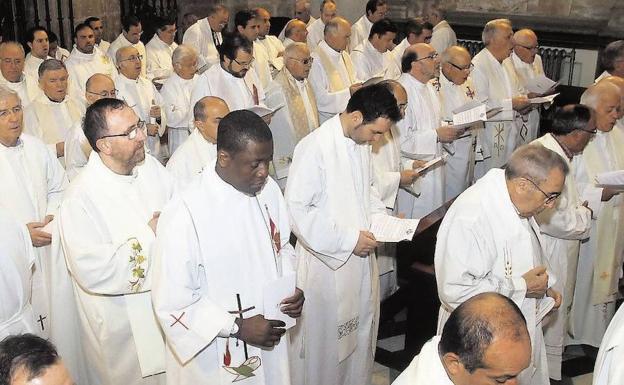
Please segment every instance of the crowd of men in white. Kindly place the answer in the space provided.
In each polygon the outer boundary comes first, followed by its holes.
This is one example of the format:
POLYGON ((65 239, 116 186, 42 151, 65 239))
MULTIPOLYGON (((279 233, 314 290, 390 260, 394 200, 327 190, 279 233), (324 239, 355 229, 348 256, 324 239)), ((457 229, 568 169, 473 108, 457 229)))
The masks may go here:
POLYGON ((186 28, 181 45, 175 44, 176 22, 160 19, 154 37, 144 46, 141 21, 131 15, 123 20, 123 30, 111 44, 103 39, 104 25, 94 16, 75 27, 73 50, 51 57, 47 31, 39 26, 28 31, 28 55, 19 42, 0 42, 0 310, 0 337, 29 332, 53 340, 77 384, 267 384, 370 384, 381 301, 397 291, 395 247, 377 242, 369 227, 376 216, 422 218, 456 196, 438 231, 434 266, 440 299, 439 333, 453 310, 478 293, 496 292, 511 299, 523 313, 530 339, 530 357, 475 362, 445 360, 429 342, 395 384, 474 384, 480 378, 542 385, 561 378, 562 351, 567 344, 603 345, 596 364, 595 385, 623 383, 624 314, 614 317, 624 254, 624 204, 617 188, 595 185, 596 174, 624 169, 624 40, 608 44, 601 61, 606 70, 585 92, 579 103, 556 110, 550 133, 538 138, 541 107, 526 88, 527 81, 544 74, 536 34, 527 28, 514 32, 508 19, 487 22, 481 35, 485 48, 474 57, 458 43, 442 9, 431 7, 423 19, 408 20, 404 40, 395 46, 398 29, 386 16, 389 7, 384 0, 367 1, 365 14, 353 25, 339 15, 335 1, 323 0, 318 20, 310 16, 309 2, 295 1, 295 15, 278 37, 269 35, 271 13, 262 8, 236 12, 233 33, 225 32, 231 16, 224 5, 208 5, 208 16, 186 28), (484 122, 462 128, 451 125, 454 110, 474 100, 501 111, 484 122), (279 319, 264 318, 274 305, 266 299, 292 279, 297 287, 278 303, 279 319), (422 171, 427 161, 442 156, 444 161, 422 171), (290 246, 291 230, 298 241, 290 246))

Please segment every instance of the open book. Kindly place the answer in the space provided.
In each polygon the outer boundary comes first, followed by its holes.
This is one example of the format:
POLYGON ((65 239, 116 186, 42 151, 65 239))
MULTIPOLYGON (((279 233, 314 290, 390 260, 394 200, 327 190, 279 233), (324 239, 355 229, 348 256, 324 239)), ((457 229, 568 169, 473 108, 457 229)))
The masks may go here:
POLYGON ((248 110, 255 113, 262 118, 266 117, 266 116, 274 114, 274 113, 285 105, 282 104, 274 108, 270 108, 266 106, 262 105, 256 105, 246 109, 248 110))
POLYGON ((613 171, 600 173, 596 176, 596 184, 598 187, 609 188, 620 190, 624 190, 624 170, 617 170, 613 171))

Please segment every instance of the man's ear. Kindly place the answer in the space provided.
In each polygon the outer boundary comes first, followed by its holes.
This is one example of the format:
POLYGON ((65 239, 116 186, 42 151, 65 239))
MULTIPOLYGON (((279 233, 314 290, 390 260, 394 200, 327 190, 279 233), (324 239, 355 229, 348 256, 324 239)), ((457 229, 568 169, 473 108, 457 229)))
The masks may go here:
POLYGON ((236 28, 239 34, 242 34, 244 30, 245 29, 240 26, 236 26, 236 28))
POLYGON ((112 146, 110 142, 104 138, 96 140, 96 146, 99 151, 103 154, 107 155, 111 155, 112 151, 112 146))
POLYGON ((362 124, 363 120, 363 115, 360 111, 356 110, 356 111, 351 112, 350 115, 352 121, 356 127, 362 124))
POLYGON ((32 43, 31 42, 27 42, 27 44, 31 51, 32 51, 32 43))
POLYGON ((218 163, 221 168, 227 168, 229 165, 232 159, 230 154, 226 151, 222 149, 218 151, 217 157, 217 161, 218 163))
POLYGON ((442 356, 442 360, 447 371, 450 377, 455 377, 461 374, 465 369, 458 355, 452 352, 448 352, 442 356))

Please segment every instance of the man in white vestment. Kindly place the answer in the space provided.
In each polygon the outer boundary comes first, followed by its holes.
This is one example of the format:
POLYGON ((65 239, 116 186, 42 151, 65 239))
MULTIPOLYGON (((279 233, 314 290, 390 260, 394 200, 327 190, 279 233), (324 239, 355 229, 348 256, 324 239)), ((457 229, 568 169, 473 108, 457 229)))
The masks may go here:
POLYGON ((619 191, 608 187, 603 188, 596 185, 596 177, 599 173, 624 170, 624 132, 614 128, 617 119, 621 101, 620 89, 606 77, 586 90, 581 98, 581 102, 595 109, 598 132, 583 152, 582 156, 576 157, 573 162, 576 181, 581 199, 588 202, 588 207, 593 211, 591 229, 589 238, 581 243, 574 295, 570 316, 570 338, 566 344, 584 344, 598 347, 610 321, 615 312, 616 301, 619 297, 618 290, 618 282, 621 274, 624 252, 624 207, 623 198, 619 191))
POLYGON ((370 31, 370 35, 360 44, 351 50, 350 54, 356 71, 357 78, 363 81, 376 77, 381 77, 391 79, 395 79, 400 76, 400 72, 395 70, 395 68, 391 50, 394 45, 393 41, 398 31, 397 27, 388 19, 383 19, 374 23, 370 31))
POLYGON ((222 33, 228 25, 229 19, 229 11, 225 6, 218 4, 210 4, 206 5, 207 17, 199 20, 188 28, 184 33, 183 44, 189 45, 193 47, 198 51, 199 57, 198 68, 205 71, 210 67, 220 63, 220 58, 218 49, 223 41, 222 33))
POLYGON ((321 124, 344 110, 352 94, 357 90, 362 87, 362 83, 357 79, 356 71, 349 54, 347 48, 351 31, 351 25, 345 18, 337 17, 327 22, 325 29, 324 39, 318 45, 315 50, 308 44, 312 52, 313 63, 309 78, 315 95, 321 124))
POLYGON ((493 381, 500 383, 516 382, 519 373, 529 366, 531 353, 530 340, 525 319, 517 305, 508 298, 496 293, 478 294, 459 305, 451 314, 440 335, 434 337, 426 343, 404 372, 399 375, 392 385, 471 385, 489 383, 493 381))
POLYGON ((135 47, 129 46, 120 48, 117 52, 117 66, 119 73, 115 80, 115 84, 118 91, 117 97, 123 100, 132 108, 139 118, 147 123, 147 145, 151 154, 162 162, 167 156, 167 152, 165 148, 161 148, 160 138, 165 134, 167 122, 163 99, 152 82, 143 76, 141 74, 142 63, 144 60, 135 47))
POLYGON ((43 27, 37 26, 28 30, 27 35, 27 44, 30 50, 25 59, 25 66, 24 71, 26 75, 34 79, 38 79, 38 70, 43 61, 51 57, 48 56, 49 50, 49 44, 47 31, 43 27))
POLYGON ((608 44, 601 53, 600 60, 601 65, 604 70, 601 74, 594 82, 597 82, 608 76, 615 76, 624 77, 624 40, 617 40, 608 44))
POLYGON ((213 66, 207 71, 200 75, 192 92, 191 101, 191 106, 205 96, 217 96, 226 102, 231 111, 250 108, 256 105, 264 105, 265 99, 265 92, 252 66, 254 60, 252 43, 240 35, 226 35, 220 50, 220 65, 213 66))
POLYGON ((69 76, 69 94, 78 99, 82 99, 85 93, 87 80, 93 75, 97 73, 103 74, 112 78, 118 73, 108 56, 95 47, 95 39, 93 30, 86 24, 80 24, 75 27, 74 36, 75 45, 69 57, 65 62, 69 76))
POLYGON ((406 49, 411 46, 418 43, 423 43, 430 44, 433 27, 429 22, 426 22, 419 18, 409 18, 405 25, 405 33, 406 37, 397 45, 393 48, 392 53, 396 68, 393 72, 398 72, 400 77, 401 72, 401 60, 406 49))
POLYGON ((526 145, 520 147, 514 152, 505 169, 492 169, 457 198, 446 214, 438 231, 435 254, 436 278, 441 305, 438 323, 438 333, 442 329, 451 311, 464 301, 479 293, 494 291, 508 297, 518 305, 526 319, 532 347, 531 365, 519 375, 519 384, 549 384, 548 371, 541 321, 549 309, 559 307, 562 295, 552 288, 554 277, 542 252, 539 227, 533 217, 544 209, 553 207, 557 198, 561 194, 568 169, 566 162, 560 155, 540 145, 526 145))
POLYGON ((426 12, 425 19, 427 21, 433 26, 432 34, 430 43, 436 51, 441 53, 452 46, 457 45, 457 40, 455 32, 446 20, 446 10, 432 3, 428 8, 426 12))
POLYGON ((179 28, 179 32, 176 39, 178 43, 182 43, 184 33, 189 29, 188 28, 195 24, 199 19, 199 18, 195 13, 191 12, 187 12, 182 15, 180 22, 179 28))
POLYGON ((137 49, 142 60, 141 67, 141 76, 148 77, 146 61, 146 47, 140 39, 143 32, 141 21, 135 15, 126 15, 122 21, 122 31, 115 40, 111 43, 107 53, 108 56, 113 62, 116 67, 119 65, 116 54, 120 48, 131 46, 137 49))
POLYGON ((621 306, 611 321, 605 333, 597 356, 593 374, 593 385, 618 385, 624 383, 624 366, 621 365, 624 359, 624 307, 621 306))
POLYGON ((308 384, 360 385, 370 383, 375 349, 379 312, 379 280, 374 252, 377 245, 375 237, 369 230, 372 221, 388 215, 385 208, 372 184, 373 178, 370 160, 370 142, 379 139, 401 116, 396 100, 386 85, 376 84, 357 91, 350 100, 345 111, 329 120, 300 141, 295 150, 286 190, 286 199, 294 232, 298 239, 296 250, 298 259, 297 284, 306 294, 306 310, 294 333, 291 359, 293 384, 308 384))
POLYGON ((176 22, 172 19, 160 18, 156 26, 156 32, 150 41, 146 45, 146 58, 147 72, 153 76, 154 80, 165 79, 169 77, 173 72, 172 55, 178 44, 174 41, 176 34, 176 22))
POLYGON ((66 191, 57 219, 63 248, 72 279, 80 320, 80 333, 88 371, 88 383, 108 385, 121 384, 163 384, 164 380, 165 358, 165 348, 152 307, 150 292, 152 282, 153 246, 160 212, 173 193, 173 181, 156 159, 145 153, 146 128, 144 122, 121 100, 107 98, 97 101, 87 109, 84 122, 85 134, 93 149, 87 165, 66 191))
MULTIPOLYGON (((561 368, 564 340, 567 333, 568 314, 572 301, 576 279, 576 269, 579 253, 580 241, 588 237, 591 227, 591 210, 587 207, 588 203, 581 200, 573 173, 569 173, 566 179, 561 197, 552 208, 547 208, 535 217, 542 234, 542 247, 544 255, 557 278, 555 289, 563 294, 563 304, 557 311, 550 314, 544 323, 544 334, 550 379, 561 380, 561 368)), ((571 170, 573 158, 581 154, 588 143, 596 133, 596 120, 593 112, 589 107, 581 105, 568 105, 557 111, 553 116, 553 120, 549 133, 532 142, 543 146, 559 154, 566 162, 571 170)))
POLYGON ((244 37, 253 44, 253 61, 251 64, 251 68, 256 74, 263 88, 266 88, 272 79, 268 53, 266 49, 258 40, 261 20, 250 10, 241 10, 235 14, 235 26, 237 33, 244 37))
MULTIPOLYGON (((317 20, 310 13, 310 0, 294 0, 294 18, 287 23, 279 34, 277 38, 284 42, 285 42, 286 34, 286 30, 290 22, 297 20, 302 22, 305 28, 310 25, 317 20)), ((307 37, 307 30, 306 35, 307 37)))
POLYGON ((482 141, 490 156, 477 163, 476 171, 477 177, 484 175, 490 168, 503 166, 517 146, 518 131, 517 112, 523 113, 531 106, 526 95, 521 94, 521 90, 515 74, 510 73, 507 67, 503 65, 503 61, 509 57, 513 49, 513 32, 511 22, 506 19, 496 19, 490 21, 486 24, 482 33, 482 40, 485 46, 473 59, 474 68, 471 75, 475 89, 477 100, 487 100, 487 108, 502 108, 502 111, 491 118, 485 123, 485 130, 482 141))
POLYGON ((39 68, 39 86, 43 92, 36 97, 25 110, 24 123, 25 132, 37 137, 49 146, 58 158, 63 158, 65 149, 65 142, 74 124, 80 120, 84 111, 84 104, 68 94, 68 73, 64 64, 56 59, 46 59, 39 68))
MULTIPOLYGON (((430 81, 439 75, 440 64, 437 53, 429 44, 419 43, 408 48, 403 55, 402 64, 403 73, 398 80, 408 92, 408 103, 404 118, 397 125, 400 147, 406 162, 410 159, 431 160, 442 155, 443 149, 442 145, 446 143, 452 143, 464 132, 451 127, 442 125, 441 109, 440 102, 436 94, 435 87, 430 81)), ((446 202, 445 191, 445 164, 440 164, 425 174, 418 182, 418 188, 400 189, 398 196, 398 213, 410 218, 422 218, 442 205, 446 202)))
POLYGON ((205 167, 217 158, 217 130, 219 123, 230 111, 227 105, 222 99, 212 96, 206 96, 198 101, 193 108, 194 126, 195 127, 190 135, 182 144, 169 160, 166 167, 176 181, 179 190, 182 191, 196 176, 200 174, 205 167))
POLYGON ((367 40, 371 34, 371 27, 377 22, 385 18, 388 11, 388 5, 386 0, 368 0, 365 9, 365 14, 358 19, 351 27, 351 34, 349 48, 350 51, 367 40))
MULTIPOLYGON (((508 72, 515 73, 522 91, 530 97, 539 96, 528 91, 527 84, 533 79, 539 76, 544 76, 544 71, 541 58, 538 54, 539 49, 537 36, 531 29, 521 29, 514 33, 514 47, 510 57, 504 60, 503 64, 510 67, 508 72)), ((520 116, 517 144, 519 145, 529 143, 537 138, 539 134, 540 114, 540 106, 536 105, 520 116)))
POLYGON ((283 107, 278 109, 271 119, 270 127, 273 134, 274 150, 273 164, 275 169, 274 179, 283 190, 286 186, 288 172, 292 159, 294 148, 300 140, 319 126, 319 118, 314 93, 308 79, 313 60, 305 43, 293 43, 287 47, 284 53, 284 67, 276 76, 266 91, 266 103, 269 108, 283 107))
POLYGON ((14 41, 3 41, 0 45, 0 85, 3 85, 17 92, 23 104, 23 107, 27 107, 30 103, 41 91, 38 86, 37 82, 37 78, 33 78, 24 74, 25 58, 25 54, 23 46, 19 43, 14 41))
POLYGON ((192 122, 191 95, 194 88, 199 77, 196 74, 198 62, 198 56, 197 51, 192 47, 184 44, 177 47, 173 52, 171 59, 173 66, 173 73, 165 82, 160 92, 163 100, 163 105, 167 115, 168 148, 171 157, 178 147, 188 138, 193 126, 192 122))
MULTIPOLYGON (((470 77, 472 66, 470 53, 462 46, 451 46, 440 55, 441 69, 439 80, 434 88, 439 99, 440 105, 440 112, 442 120, 452 122, 453 118, 453 111, 475 100, 475 88, 470 77)), ((449 155, 446 164, 446 174, 445 193, 448 200, 460 195, 474 180, 474 167, 476 159, 476 145, 482 135, 482 128, 475 128, 466 132, 450 144, 443 145, 444 149, 449 155)))
POLYGON ((54 58, 63 62, 69 57, 70 53, 68 50, 60 46, 59 44, 57 35, 52 31, 47 31, 48 35, 49 43, 49 50, 48 57, 54 58))
POLYGON ((274 75, 283 68, 284 64, 283 58, 284 46, 281 40, 280 40, 275 36, 269 34, 271 23, 270 24, 271 15, 265 8, 254 8, 252 11, 260 23, 259 33, 257 42, 263 46, 267 52, 272 75, 274 75))
POLYGON ((298 19, 293 19, 289 21, 285 27, 285 30, 283 42, 283 46, 286 47, 291 44, 296 42, 307 43, 307 38, 308 32, 306 26, 304 22, 298 19))
POLYGON ((307 25, 307 29, 308 33, 307 38, 307 42, 309 49, 313 52, 315 51, 320 42, 324 40, 324 33, 326 24, 338 15, 336 2, 333 0, 322 0, 320 4, 320 17, 307 25))
POLYGON ((296 264, 294 251, 289 243, 290 231, 287 208, 279 187, 268 175, 272 152, 271 132, 265 122, 251 111, 242 110, 230 113, 219 122, 217 141, 218 155, 206 167, 200 176, 165 208, 158 230, 153 298, 155 310, 167 339, 167 383, 172 385, 225 384, 240 381, 254 385, 290 385, 289 344, 290 333, 285 330, 285 321, 270 317, 280 310, 284 317, 295 318, 300 317, 304 301, 303 292, 294 286, 296 264), (273 287, 288 285, 289 278, 293 285, 281 289, 275 303, 266 297, 275 295, 273 287), (280 309, 267 309, 268 303, 280 309))
POLYGON ((95 46, 99 49, 101 53, 106 54, 111 43, 103 39, 104 35, 104 27, 103 23, 101 19, 95 16, 92 16, 85 19, 84 23, 90 26, 94 32, 95 36, 95 46))

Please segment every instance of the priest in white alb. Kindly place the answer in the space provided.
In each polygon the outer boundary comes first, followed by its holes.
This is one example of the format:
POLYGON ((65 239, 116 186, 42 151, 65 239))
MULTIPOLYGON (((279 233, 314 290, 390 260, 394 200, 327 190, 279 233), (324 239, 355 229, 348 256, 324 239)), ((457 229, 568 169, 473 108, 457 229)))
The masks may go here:
POLYGON ((166 167, 174 179, 180 192, 200 174, 205 167, 217 158, 217 130, 219 123, 230 111, 227 105, 222 99, 212 96, 207 96, 196 102, 193 109, 194 123, 194 128, 191 134, 171 157, 167 163, 166 167))
POLYGON ((107 385, 122 384, 164 384, 165 347, 152 306, 150 291, 153 281, 153 248, 160 212, 173 194, 173 181, 157 160, 145 152, 145 123, 121 100, 107 98, 97 101, 88 108, 85 118, 85 134, 93 148, 87 165, 66 191, 57 218, 63 248, 72 279, 80 320, 80 333, 88 374, 86 383, 107 385))
POLYGON ((277 108, 281 106, 272 117, 270 127, 273 134, 274 150, 273 164, 275 169, 274 177, 280 187, 285 188, 289 169, 292 159, 294 148, 300 140, 319 126, 319 118, 314 93, 308 79, 313 60, 305 43, 293 43, 287 47, 284 53, 284 67, 277 75, 266 91, 266 103, 269 108, 277 108))
POLYGON ((184 44, 177 47, 173 52, 171 59, 173 66, 173 72, 170 77, 166 80, 160 91, 163 102, 163 107, 166 112, 167 118, 168 147, 170 156, 172 156, 178 147, 188 138, 193 127, 192 120, 193 122, 191 99, 191 95, 199 77, 196 74, 198 62, 198 58, 197 51, 190 46, 184 44))
POLYGON ((38 70, 43 61, 50 58, 49 55, 49 46, 48 35, 46 29, 40 26, 35 26, 26 32, 26 43, 31 51, 26 55, 24 72, 33 79, 38 79, 38 70))
POLYGON ((143 33, 143 30, 141 22, 135 15, 126 15, 122 21, 122 31, 118 36, 111 44, 106 54, 117 68, 119 64, 117 61, 117 52, 120 48, 132 46, 138 51, 142 59, 141 68, 141 76, 148 77, 146 61, 146 48, 140 38, 143 33))
POLYGON ((264 8, 254 8, 252 11, 256 16, 260 23, 260 28, 257 42, 264 47, 268 55, 269 63, 272 75, 273 76, 284 67, 283 55, 284 51, 284 46, 281 40, 280 40, 275 36, 269 34, 271 23, 270 24, 271 14, 264 8))
POLYGON ((329 120, 300 141, 295 150, 286 189, 286 198, 294 232, 297 237, 297 284, 306 294, 305 312, 295 331, 291 356, 295 384, 320 384, 353 385, 369 384, 371 380, 379 313, 379 280, 375 258, 376 238, 369 230, 374 218, 388 215, 374 187, 370 155, 370 142, 379 139, 401 116, 396 100, 386 85, 377 84, 362 88, 353 95, 345 111, 329 120))
POLYGON ((218 49, 223 41, 222 33, 228 25, 229 17, 229 11, 224 5, 218 4, 205 4, 207 17, 201 19, 187 29, 184 33, 183 40, 183 44, 189 45, 195 48, 199 55, 199 59, 198 68, 204 71, 210 67, 220 62, 220 58, 218 49))
POLYGON ((370 34, 373 24, 385 18, 386 14, 388 11, 388 5, 386 0, 367 0, 365 8, 365 14, 358 19, 351 27, 351 36, 349 46, 349 50, 351 51, 359 45, 369 39, 370 34))
POLYGON ((620 307, 611 321, 605 333, 598 352, 593 373, 592 385, 617 385, 624 382, 624 367, 620 364, 624 358, 624 307, 620 307))
POLYGON ((297 19, 293 19, 287 23, 285 27, 285 36, 283 40, 283 46, 286 47, 291 44, 296 42, 307 43, 307 33, 306 24, 302 21, 297 19))
POLYGON ((235 23, 236 33, 245 38, 253 44, 253 61, 251 64, 251 68, 256 74, 263 88, 266 88, 271 80, 271 70, 269 60, 269 55, 265 47, 259 43, 259 38, 261 19, 256 16, 257 15, 250 10, 241 10, 235 14, 235 23))
POLYGON ((30 103, 41 91, 38 86, 37 79, 26 75, 24 72, 25 60, 25 54, 23 46, 19 43, 14 41, 4 41, 0 43, 0 85, 3 85, 17 92, 23 104, 23 107, 27 107, 30 103))
POLYGON ((433 26, 429 22, 425 22, 420 18, 408 18, 405 24, 405 38, 391 50, 395 64, 394 72, 402 73, 401 68, 401 60, 406 49, 411 46, 418 43, 424 43, 429 44, 431 40, 433 26))
MULTIPOLYGON (((297 20, 303 23, 304 29, 316 21, 316 18, 312 17, 310 11, 310 0, 294 0, 294 18, 289 21, 278 35, 278 39, 285 43, 286 36, 286 31, 289 24, 294 21, 297 20)), ((306 35, 307 37, 307 30, 306 35)))
POLYGON ((95 46, 99 49, 102 54, 106 54, 111 43, 103 39, 104 33, 105 31, 103 23, 101 19, 95 16, 91 16, 85 19, 84 23, 90 26, 94 32, 95 36, 95 46))
POLYGON ((624 40, 617 40, 608 44, 600 54, 600 63, 604 70, 599 77, 595 79, 595 83, 609 76, 615 76, 624 77, 624 40))
POLYGON ((303 292, 295 287, 295 254, 289 242, 290 230, 287 208, 279 187, 268 175, 272 152, 271 132, 265 122, 252 112, 243 110, 230 113, 219 122, 217 141, 218 155, 192 183, 165 208, 160 222, 156 246, 155 278, 152 294, 155 310, 167 340, 167 380, 168 384, 191 385, 201 383, 223 385, 239 382, 255 385, 291 385, 291 374, 288 356, 290 332, 285 329, 286 322, 300 316, 304 301, 303 292))
POLYGON ((329 119, 344 110, 352 94, 362 86, 357 77, 356 72, 347 48, 351 31, 351 24, 345 19, 338 16, 327 22, 324 38, 312 53, 314 60, 309 78, 316 98, 321 123, 329 119))
POLYGON ((338 15, 337 10, 337 3, 333 0, 322 0, 320 4, 320 17, 307 25, 307 43, 310 50, 314 52, 319 44, 324 38, 324 31, 327 23, 338 15))
POLYGON ((396 79, 400 76, 400 72, 396 69, 391 51, 394 45, 393 41, 398 31, 397 27, 388 19, 383 19, 374 23, 371 29, 370 34, 363 42, 351 50, 350 54, 356 71, 357 78, 364 81, 377 77, 389 79, 396 79))
POLYGON ((172 54, 179 45, 175 42, 176 28, 176 24, 175 20, 161 18, 156 25, 156 32, 150 41, 146 45, 146 59, 147 71, 155 80, 168 78, 173 73, 172 54))
POLYGON ((435 48, 437 52, 443 52, 452 46, 457 45, 457 40, 455 32, 446 20, 447 13, 446 9, 434 4, 431 4, 426 11, 425 18, 433 27, 430 44, 435 48))

